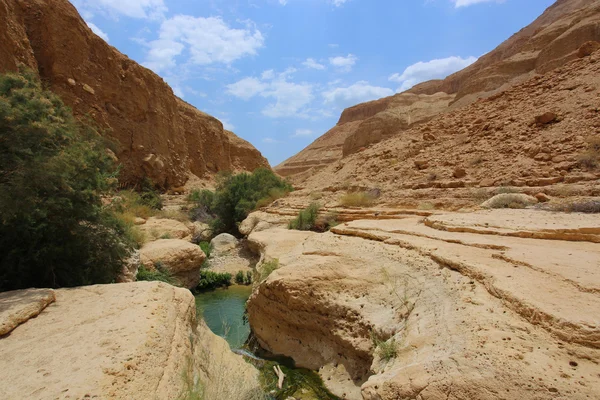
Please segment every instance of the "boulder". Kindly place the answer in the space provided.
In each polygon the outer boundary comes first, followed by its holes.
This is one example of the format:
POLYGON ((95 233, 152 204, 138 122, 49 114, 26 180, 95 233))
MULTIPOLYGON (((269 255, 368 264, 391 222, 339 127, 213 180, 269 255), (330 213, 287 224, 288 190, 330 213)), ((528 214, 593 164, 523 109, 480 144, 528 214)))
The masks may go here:
POLYGON ((549 196, 544 193, 537 193, 534 197, 536 198, 538 202, 543 203, 548 202, 552 199, 549 196))
POLYGON ((0 293, 0 337, 9 333, 18 326, 31 318, 35 317, 47 307, 51 303, 55 301, 55 292, 51 289, 29 289, 27 290, 15 291, 0 293))
POLYGON ((191 239, 192 231, 190 228, 183 223, 172 219, 163 219, 151 217, 144 224, 139 227, 142 232, 144 232, 149 240, 154 240, 162 238, 165 239, 191 239))
POLYGON ((521 193, 503 193, 495 196, 481 204, 481 208, 488 208, 492 209, 503 208, 524 208, 538 203, 538 200, 534 197, 521 193))
POLYGON ((211 244, 213 254, 217 255, 228 252, 234 249, 238 246, 238 240, 234 236, 229 234, 224 233, 219 235, 212 239, 211 244))
POLYGON ((458 167, 454 169, 453 173, 453 177, 459 179, 465 177, 467 174, 466 170, 464 168, 458 167))
POLYGON ((199 271, 206 257, 206 256, 199 246, 183 240, 177 239, 161 239, 144 245, 140 251, 140 260, 142 265, 149 269, 154 269, 156 264, 161 263, 164 268, 177 279, 182 287, 193 288, 199 283, 199 271))
POLYGON ((592 55, 596 50, 600 49, 600 43, 596 41, 589 41, 580 46, 577 53, 577 57, 580 58, 586 57, 592 55))
POLYGON ((192 228, 193 233, 192 238, 193 243, 199 243, 205 241, 209 241, 213 234, 212 230, 208 224, 197 221, 193 223, 192 228))
POLYGON ((415 160, 414 163, 417 168, 417 169, 421 170, 426 169, 429 167, 429 162, 426 160, 415 160))
POLYGON ((555 121, 557 117, 557 114, 553 112, 546 112, 546 113, 539 115, 535 117, 535 123, 539 125, 545 125, 551 123, 555 121))
MULTIPOLYGON (((102 285, 46 291, 55 302, 42 311, 37 317, 29 320, 0 340, 0 370, 2 374, 0 389, 2 399, 160 399, 171 400, 194 397, 202 389, 206 399, 250 399, 259 387, 257 370, 240 356, 231 352, 225 340, 213 334, 202 321, 197 322, 194 298, 188 290, 157 282, 138 282, 123 284, 102 285)), ((3 295, 11 302, 19 303, 32 295, 30 290, 7 293, 3 295)))

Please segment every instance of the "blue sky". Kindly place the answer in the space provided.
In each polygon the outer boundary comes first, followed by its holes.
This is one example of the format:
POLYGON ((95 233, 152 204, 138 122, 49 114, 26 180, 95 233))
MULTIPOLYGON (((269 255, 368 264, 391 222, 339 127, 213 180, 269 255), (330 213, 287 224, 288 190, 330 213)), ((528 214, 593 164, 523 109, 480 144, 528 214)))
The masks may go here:
POLYGON ((550 0, 209 0, 71 0, 94 31, 123 53, 161 75, 184 100, 221 120, 226 127, 253 144, 275 165, 295 154, 336 124, 342 109, 359 103, 391 95, 422 81, 445 76, 470 64, 532 21, 555 1, 550 0))

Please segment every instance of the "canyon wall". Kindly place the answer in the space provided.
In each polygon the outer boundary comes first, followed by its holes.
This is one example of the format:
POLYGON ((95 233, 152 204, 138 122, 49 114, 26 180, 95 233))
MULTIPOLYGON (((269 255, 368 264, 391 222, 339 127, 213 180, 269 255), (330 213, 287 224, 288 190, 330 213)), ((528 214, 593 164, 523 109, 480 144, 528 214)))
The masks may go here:
POLYGON ((268 162, 256 149, 231 133, 224 131, 222 123, 215 118, 196 109, 177 97, 165 81, 151 71, 136 63, 94 34, 67 0, 0 0, 0 19, 4 22, 0 30, 0 72, 16 71, 20 63, 38 72, 42 80, 72 108, 77 117, 89 116, 117 145, 116 155, 123 166, 121 180, 125 183, 135 183, 144 177, 149 177, 159 186, 164 188, 180 186, 186 182, 190 171, 201 178, 207 178, 221 170, 251 170, 263 166, 268 167, 268 162))

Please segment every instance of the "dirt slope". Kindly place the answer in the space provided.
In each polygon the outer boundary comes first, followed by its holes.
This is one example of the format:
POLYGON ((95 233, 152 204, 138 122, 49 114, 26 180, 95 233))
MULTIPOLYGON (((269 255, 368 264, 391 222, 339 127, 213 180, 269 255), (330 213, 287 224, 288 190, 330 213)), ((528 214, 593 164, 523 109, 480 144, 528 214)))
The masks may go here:
POLYGON ((417 85, 406 93, 358 105, 345 110, 336 126, 301 152, 276 167, 276 171, 285 176, 301 173, 313 167, 322 168, 385 138, 404 132, 413 125, 428 120, 441 113, 468 105, 482 97, 487 97, 538 74, 543 74, 576 58, 577 51, 582 44, 591 40, 600 41, 600 0, 559 0, 531 24, 520 31, 472 65, 442 80, 434 80, 417 85), (447 93, 449 97, 427 98, 423 95, 433 95, 440 92, 447 93), (428 104, 425 109, 419 103, 424 101, 428 104), (418 115, 413 116, 415 108, 419 109, 418 115), (408 93, 420 95, 408 97, 408 93))
POLYGON ((260 166, 268 166, 266 159, 253 147, 229 132, 225 132, 220 121, 196 109, 175 96, 169 86, 157 75, 136 63, 107 44, 90 30, 72 5, 66 0, 0 0, 0 18, 3 22, 0 31, 0 72, 15 71, 19 62, 36 70, 53 91, 59 94, 78 116, 90 115, 119 145, 117 155, 123 166, 123 181, 134 182, 141 177, 148 176, 163 187, 180 186, 186 182, 189 171, 200 177, 207 177, 221 170, 252 170, 260 166))

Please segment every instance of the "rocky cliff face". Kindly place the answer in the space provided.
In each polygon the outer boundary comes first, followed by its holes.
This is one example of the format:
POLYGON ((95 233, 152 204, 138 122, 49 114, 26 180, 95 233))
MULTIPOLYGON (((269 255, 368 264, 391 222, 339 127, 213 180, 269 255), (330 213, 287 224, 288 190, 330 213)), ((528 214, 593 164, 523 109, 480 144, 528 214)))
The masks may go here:
POLYGON ((122 178, 125 183, 133 183, 147 175, 158 185, 163 187, 180 186, 186 182, 189 171, 200 177, 207 177, 221 170, 251 170, 269 164, 258 151, 246 142, 225 131, 220 121, 198 110, 176 97, 170 87, 157 75, 126 57, 94 34, 67 0, 0 0, 0 19, 4 22, 0 30, 0 72, 15 71, 21 63, 39 72, 40 77, 49 84, 50 89, 60 95, 78 116, 89 115, 118 145, 117 155, 124 168, 122 178))
POLYGON ((352 107, 344 111, 337 126, 326 134, 326 139, 319 138, 300 153, 276 167, 277 171, 284 175, 298 174, 314 167, 323 168, 327 165, 391 136, 401 133, 416 123, 429 119, 445 111, 459 108, 504 90, 537 74, 543 74, 576 58, 578 49, 586 41, 600 41, 600 0, 559 0, 534 22, 513 36, 472 65, 442 80, 434 80, 417 85, 406 93, 352 107), (448 97, 431 98, 417 97, 405 97, 408 93, 420 95, 434 95, 441 92, 446 93, 448 97), (415 108, 420 111, 415 116, 411 115, 415 108))

